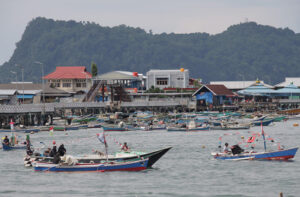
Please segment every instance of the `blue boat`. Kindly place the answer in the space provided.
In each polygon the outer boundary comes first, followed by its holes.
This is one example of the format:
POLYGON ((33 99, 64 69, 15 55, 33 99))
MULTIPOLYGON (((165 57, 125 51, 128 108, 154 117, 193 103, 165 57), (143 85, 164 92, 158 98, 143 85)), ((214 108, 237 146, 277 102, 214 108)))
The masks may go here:
POLYGON ((193 132, 202 131, 206 131, 210 130, 210 127, 199 127, 188 129, 190 128, 180 128, 172 127, 168 127, 167 130, 169 132, 193 132))
POLYGON ((284 150, 273 151, 267 152, 268 151, 262 152, 243 152, 239 154, 235 154, 229 153, 231 154, 225 153, 212 153, 212 157, 213 155, 215 159, 226 160, 286 160, 294 158, 295 155, 298 149, 298 147, 295 147, 297 148, 293 148, 284 150))
POLYGON ((23 129, 9 130, 1 129, 0 132, 19 132, 17 133, 21 132, 26 133, 38 132, 41 130, 39 129, 23 129))
POLYGON ((3 142, 2 145, 2 149, 5 151, 13 150, 18 149, 26 149, 26 145, 15 145, 13 146, 4 144, 3 142))
POLYGON ((34 171, 49 172, 95 172, 116 171, 139 171, 147 169, 148 159, 142 159, 144 160, 140 160, 131 162, 111 162, 99 164, 83 164, 77 163, 74 165, 55 164, 41 163, 35 163, 34 167, 34 171))

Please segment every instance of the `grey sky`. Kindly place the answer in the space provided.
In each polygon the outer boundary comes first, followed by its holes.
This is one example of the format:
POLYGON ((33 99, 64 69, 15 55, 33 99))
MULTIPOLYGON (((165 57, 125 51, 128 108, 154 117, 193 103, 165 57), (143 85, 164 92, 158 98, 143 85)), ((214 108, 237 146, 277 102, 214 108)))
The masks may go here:
POLYGON ((94 22, 104 26, 114 26, 122 24, 135 27, 140 27, 148 31, 150 29, 155 33, 169 32, 179 33, 206 32, 212 34, 219 33, 227 29, 230 25, 237 24, 246 20, 254 21, 260 24, 284 28, 288 27, 297 33, 300 32, 300 0, 105 0, 52 0, 48 1, 40 0, 0 0, 0 64, 9 60, 15 48, 15 44, 20 40, 23 33, 28 22, 34 18, 40 16, 55 19, 65 20, 88 21, 94 22))

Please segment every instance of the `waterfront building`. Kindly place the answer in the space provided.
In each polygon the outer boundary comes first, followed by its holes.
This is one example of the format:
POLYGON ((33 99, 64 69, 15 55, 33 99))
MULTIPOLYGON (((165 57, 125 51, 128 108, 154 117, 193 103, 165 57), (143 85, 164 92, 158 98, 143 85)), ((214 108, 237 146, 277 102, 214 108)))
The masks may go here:
POLYGON ((86 67, 82 66, 59 66, 58 68, 57 66, 55 71, 43 77, 43 79, 46 79, 47 81, 48 86, 65 91, 71 93, 75 93, 81 91, 88 91, 90 88, 92 84, 92 77, 91 73, 87 72, 86 67))
POLYGON ((282 88, 287 86, 291 84, 292 82, 293 84, 294 85, 298 87, 300 87, 300 77, 286 77, 284 82, 278 83, 280 84, 275 85, 276 88, 282 88))
POLYGON ((224 104, 230 105, 233 103, 233 99, 238 96, 230 90, 223 85, 217 85, 207 84, 209 85, 204 85, 194 92, 192 96, 194 97, 195 95, 196 99, 197 103, 196 102, 197 109, 205 108, 206 107, 221 106, 224 104))
POLYGON ((153 69, 148 71, 147 74, 147 81, 146 85, 148 91, 151 87, 163 89, 168 87, 171 88, 188 88, 189 86, 189 71, 190 70, 181 68, 182 69, 174 70, 167 70, 153 69))
POLYGON ((97 76, 93 79, 93 83, 102 82, 103 84, 118 85, 122 86, 123 88, 128 89, 128 91, 132 90, 135 88, 138 90, 143 90, 145 86, 146 77, 142 74, 136 72, 122 71, 114 71, 106 73, 97 76))
POLYGON ((44 88, 42 84, 34 84, 30 82, 13 82, 10 84, 0 84, 0 99, 0 103, 3 104, 15 104, 22 103, 26 104, 35 103, 39 103, 43 102, 43 98, 45 98, 45 102, 57 102, 62 98, 68 97, 72 95, 62 90, 57 90, 59 89, 52 88, 46 85, 45 84, 44 88))
MULTIPOLYGON (((230 90, 234 91, 232 92, 238 92, 236 91, 242 90, 255 84, 256 84, 256 81, 211 81, 210 84, 215 85, 223 85, 230 90)), ((262 81, 259 82, 264 85, 266 87, 271 88, 275 88, 271 85, 266 84, 262 81)))

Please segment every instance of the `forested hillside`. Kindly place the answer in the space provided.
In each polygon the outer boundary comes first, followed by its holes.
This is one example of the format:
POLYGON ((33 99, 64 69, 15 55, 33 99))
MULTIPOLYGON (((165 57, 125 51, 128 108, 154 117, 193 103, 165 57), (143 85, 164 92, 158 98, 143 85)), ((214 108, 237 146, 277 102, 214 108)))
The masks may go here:
POLYGON ((0 84, 15 80, 15 75, 9 71, 17 71, 19 80, 21 79, 21 66, 24 66, 24 77, 25 81, 41 82, 42 69, 40 64, 33 63, 37 61, 44 63, 45 75, 55 70, 55 66, 76 66, 82 65, 87 66, 89 70, 92 61, 98 65, 98 73, 103 73, 115 70, 124 70, 145 73, 150 69, 158 68, 163 69, 171 69, 183 67, 189 69, 192 77, 201 78, 206 82, 213 80, 254 80, 258 77, 268 83, 276 83, 282 81, 286 77, 300 77, 300 35, 288 29, 277 29, 273 27, 260 25, 250 22, 231 26, 225 31, 219 34, 211 35, 204 33, 178 34, 153 34, 142 29, 129 27, 124 25, 113 27, 103 27, 95 23, 68 21, 59 21, 43 18, 36 18, 29 23, 10 60, 0 67, 0 84))

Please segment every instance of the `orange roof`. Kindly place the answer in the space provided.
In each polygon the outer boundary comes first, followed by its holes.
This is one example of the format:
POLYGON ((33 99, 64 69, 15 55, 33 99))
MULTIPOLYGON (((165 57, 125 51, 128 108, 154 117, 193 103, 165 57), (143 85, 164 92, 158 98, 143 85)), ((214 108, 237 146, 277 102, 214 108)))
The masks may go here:
POLYGON ((87 72, 85 67, 83 66, 60 66, 55 68, 57 69, 53 72, 43 77, 43 79, 79 79, 92 78, 92 77, 91 73, 87 72))

